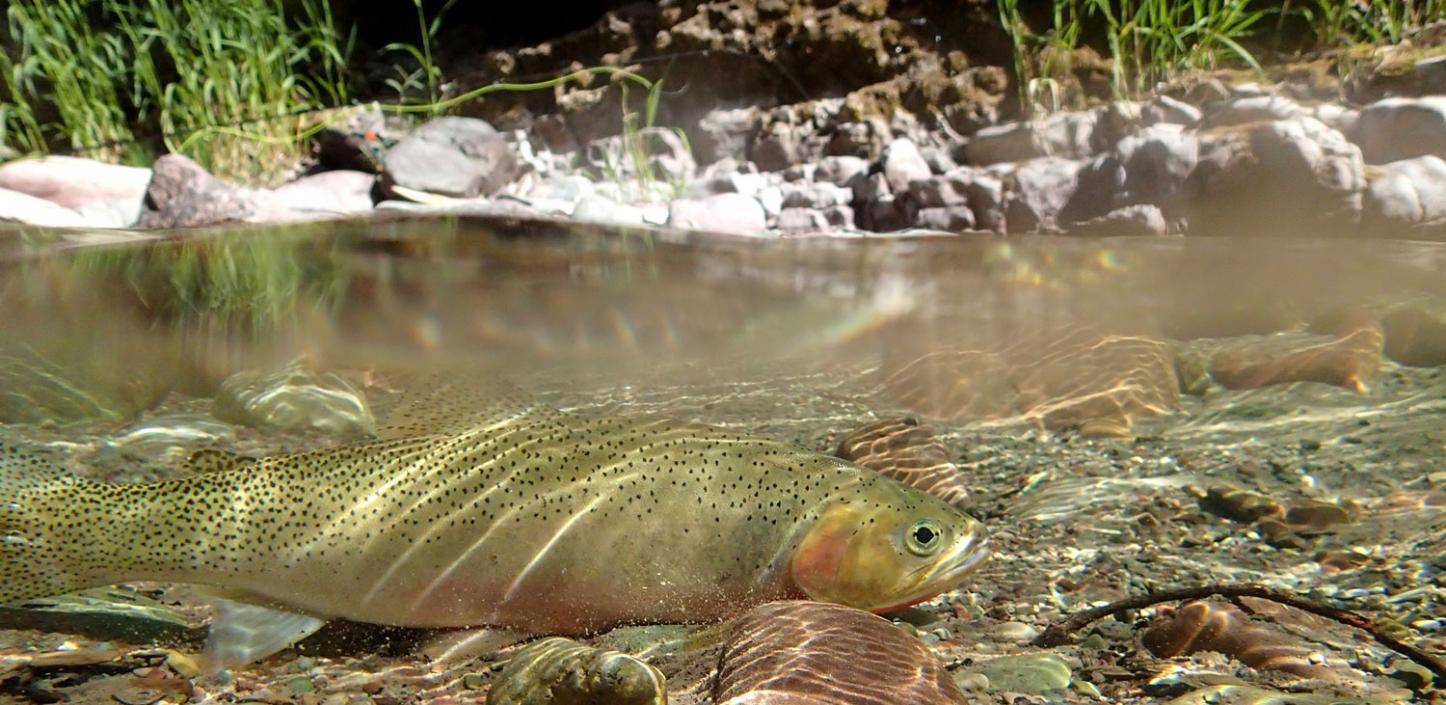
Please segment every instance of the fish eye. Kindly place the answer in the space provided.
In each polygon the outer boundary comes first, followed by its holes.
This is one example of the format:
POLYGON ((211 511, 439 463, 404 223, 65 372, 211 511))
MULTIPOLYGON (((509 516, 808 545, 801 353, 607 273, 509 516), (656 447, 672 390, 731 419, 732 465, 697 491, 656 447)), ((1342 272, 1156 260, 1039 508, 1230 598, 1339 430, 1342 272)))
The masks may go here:
POLYGON ((934 552, 940 544, 943 530, 937 522, 928 519, 915 522, 908 530, 906 534, 906 545, 909 550, 917 555, 926 556, 934 552))

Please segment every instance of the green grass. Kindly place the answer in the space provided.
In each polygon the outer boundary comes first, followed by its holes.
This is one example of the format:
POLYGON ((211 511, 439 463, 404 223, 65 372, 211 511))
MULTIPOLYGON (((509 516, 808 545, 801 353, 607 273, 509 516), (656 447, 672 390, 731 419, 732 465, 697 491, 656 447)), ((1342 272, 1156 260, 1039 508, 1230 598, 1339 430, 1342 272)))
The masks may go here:
POLYGON ((442 97, 442 72, 433 59, 432 45, 441 27, 443 18, 457 0, 448 0, 435 16, 428 20, 421 0, 413 0, 420 32, 420 46, 408 43, 393 42, 382 49, 387 52, 399 52, 410 58, 416 67, 409 71, 401 66, 394 67, 397 76, 386 80, 387 84, 397 92, 399 102, 408 102, 435 106, 442 97), (425 99, 409 100, 411 93, 425 89, 425 99))
POLYGON ((5 72, 0 92, 8 98, 0 115, 0 145, 14 153, 40 153, 57 146, 85 156, 113 161, 148 162, 157 146, 188 155, 220 176, 252 182, 272 182, 297 163, 299 156, 297 134, 312 119, 297 113, 344 103, 348 98, 346 68, 348 42, 338 36, 327 4, 322 0, 285 3, 281 0, 103 0, 13 0, 6 13, 16 55, 0 63, 5 72), (151 134, 134 134, 133 125, 149 126, 151 134), (300 7, 297 16, 287 16, 286 6, 300 7))
POLYGON ((1227 62, 1235 62, 1259 70, 1260 66, 1250 51, 1241 43, 1271 11, 1264 9, 1253 9, 1250 0, 1191 0, 1185 3, 1166 0, 1090 0, 1088 11, 1104 18, 1107 25, 1110 54, 1113 61, 1113 84, 1119 96, 1139 96, 1181 72, 1214 69, 1227 62))
MULTIPOLYGON (((286 176, 303 158, 307 136, 327 124, 326 110, 349 104, 347 62, 352 41, 338 33, 327 0, 99 0, 13 0, 6 12, 14 52, 0 54, 0 159, 58 150, 108 161, 148 164, 159 150, 185 154, 224 179, 266 185, 286 176)), ((396 78, 387 82, 398 94, 398 103, 381 106, 386 112, 434 116, 494 92, 541 90, 598 76, 619 80, 623 95, 623 134, 638 192, 648 194, 655 179, 640 128, 654 126, 663 83, 617 67, 592 67, 541 81, 491 84, 457 95, 445 96, 442 72, 434 60, 434 42, 451 1, 429 19, 419 0, 415 0, 421 45, 393 43, 382 50, 400 59, 396 78), (631 83, 647 92, 642 112, 630 109, 626 89, 631 83)))
POLYGON ((1149 93, 1156 85, 1185 73, 1227 67, 1245 67, 1259 71, 1261 66, 1249 46, 1259 46, 1260 35, 1271 28, 1278 32, 1287 18, 1302 18, 1309 29, 1311 48, 1325 50, 1400 42, 1430 22, 1446 19, 1446 0, 1284 0, 1279 5, 1248 0, 1052 0, 1052 25, 1043 32, 1035 32, 1024 19, 1021 0, 996 0, 1001 22, 1012 44, 1021 105, 1028 114, 1051 109, 1048 99, 1056 87, 1051 84, 1061 68, 1061 57, 1068 57, 1083 39, 1084 27, 1102 28, 1112 67, 1112 84, 1116 97, 1135 98, 1149 93))
MULTIPOLYGON (((1338 0, 1313 0, 1301 3, 1294 11, 1309 21, 1316 37, 1323 47, 1347 48, 1361 44, 1390 44, 1402 41, 1408 33, 1435 21, 1446 20, 1446 0, 1375 0, 1371 2, 1349 2, 1338 0)), ((1286 3, 1288 10, 1293 3, 1286 3)))

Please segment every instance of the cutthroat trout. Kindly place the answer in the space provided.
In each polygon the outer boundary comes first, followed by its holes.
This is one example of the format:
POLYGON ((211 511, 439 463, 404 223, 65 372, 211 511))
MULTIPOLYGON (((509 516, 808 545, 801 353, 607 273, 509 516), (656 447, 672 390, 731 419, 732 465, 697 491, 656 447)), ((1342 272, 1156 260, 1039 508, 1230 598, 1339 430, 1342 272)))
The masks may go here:
POLYGON ((626 623, 712 621, 778 598, 812 598, 876 611, 916 603, 954 587, 987 553, 980 524, 941 500, 839 459, 705 426, 656 420, 591 418, 532 407, 519 412, 491 414, 465 431, 388 439, 345 447, 257 459, 237 457, 227 468, 172 481, 127 485, 97 483, 69 474, 15 447, 0 447, 0 603, 131 580, 195 583, 219 587, 255 603, 306 615, 412 627, 490 626, 546 634, 581 633, 626 623))

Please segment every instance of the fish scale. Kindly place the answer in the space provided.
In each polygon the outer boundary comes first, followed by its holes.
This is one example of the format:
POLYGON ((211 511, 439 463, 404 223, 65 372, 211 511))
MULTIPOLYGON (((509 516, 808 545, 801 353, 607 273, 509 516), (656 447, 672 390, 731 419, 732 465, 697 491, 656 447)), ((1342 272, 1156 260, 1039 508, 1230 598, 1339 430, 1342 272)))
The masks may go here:
POLYGON ((0 448, 0 491, 16 499, 0 509, 0 603, 126 580, 200 583, 243 594, 251 601, 320 617, 419 627, 498 626, 538 633, 578 633, 623 623, 713 621, 774 598, 811 597, 871 608, 907 603, 952 587, 983 554, 983 532, 973 520, 935 498, 838 459, 706 426, 662 420, 581 416, 528 405, 472 410, 461 432, 436 421, 459 417, 434 395, 424 400, 445 410, 409 415, 406 401, 397 409, 404 423, 383 429, 383 436, 400 436, 439 426, 447 431, 259 459, 239 459, 222 469, 172 481, 121 486, 81 480, 15 447, 0 448), (926 525, 939 550, 918 556, 903 548, 912 527, 926 525))

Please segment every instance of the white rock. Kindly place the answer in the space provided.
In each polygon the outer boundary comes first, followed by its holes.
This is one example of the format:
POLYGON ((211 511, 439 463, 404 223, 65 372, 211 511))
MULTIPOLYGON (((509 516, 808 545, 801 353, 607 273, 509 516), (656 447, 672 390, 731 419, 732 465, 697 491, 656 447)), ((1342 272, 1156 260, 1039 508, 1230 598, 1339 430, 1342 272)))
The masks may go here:
POLYGON ((1362 230, 1365 235, 1390 235, 1392 229, 1446 219, 1446 161, 1432 155, 1387 163, 1369 171, 1370 179, 1363 198, 1362 230))
POLYGON ((764 210, 766 216, 773 217, 778 216, 783 208, 783 204, 785 196, 781 185, 768 185, 758 190, 756 196, 764 210))
POLYGON ((586 177, 579 174, 551 176, 538 181, 524 194, 530 199, 550 199, 575 203, 584 197, 595 193, 597 189, 592 181, 586 177))
POLYGON ((374 207, 371 194, 376 182, 376 175, 360 171, 336 170, 306 176, 276 188, 272 192, 280 206, 297 211, 339 214, 367 213, 374 207))
POLYGON ((1201 120, 1202 114, 1198 108, 1186 102, 1164 95, 1157 95, 1149 100, 1142 109, 1142 119, 1145 125, 1165 123, 1193 126, 1201 120))
POLYGON ((777 218, 777 228, 781 233, 792 234, 825 233, 832 229, 824 214, 818 210, 811 208, 784 208, 777 218))
POLYGON ((757 173, 734 173, 727 176, 727 181, 734 192, 755 197, 768 185, 768 180, 765 175, 757 173))
POLYGON ((883 172, 894 193, 902 193, 911 181, 930 177, 932 172, 927 162, 913 141, 906 138, 896 138, 886 147, 883 157, 883 172))
POLYGON ((0 189, 0 222, 13 222, 48 227, 60 227, 77 228, 90 227, 94 224, 77 211, 61 206, 51 201, 8 189, 0 189))
POLYGON ((1382 164, 1425 155, 1434 155, 1446 159, 1446 96, 1429 96, 1420 98, 1390 98, 1373 103, 1362 110, 1357 127, 1356 139, 1367 163, 1382 164))
MULTIPOLYGON (((1087 111, 1085 112, 1062 112, 1049 115, 1040 121, 1038 128, 1041 135, 1046 155, 1072 159, 1086 158, 1093 153, 1092 137, 1100 121, 1101 112, 1087 111)), ((1106 111, 1112 108, 1121 113, 1113 118, 1116 123, 1130 119, 1124 115, 1132 108, 1124 104, 1105 107, 1106 111)))
POLYGON ((1202 122, 1202 127, 1209 128, 1264 121, 1288 120, 1303 116, 1305 112, 1295 102, 1281 96, 1265 95, 1252 95, 1229 101, 1206 114, 1202 122))
POLYGON ((1198 162, 1187 184, 1189 198, 1183 201, 1191 230, 1212 234, 1308 236, 1354 234, 1357 229, 1365 180, 1361 151, 1339 132, 1308 116, 1201 134, 1198 162))
POLYGON ((1124 173, 1119 195, 1115 201, 1118 206, 1146 203, 1169 205, 1175 200, 1198 162, 1199 144, 1194 134, 1185 132, 1174 124, 1164 123, 1146 128, 1121 141, 1113 151, 1124 173))
POLYGON ((997 171, 972 167, 959 167, 944 175, 952 184, 956 193, 963 195, 973 214, 974 226, 980 229, 1003 233, 1006 225, 1004 210, 1004 175, 997 171))
POLYGON ((1102 216, 1072 225, 1069 233, 1077 236, 1094 237, 1142 236, 1161 235, 1168 233, 1168 224, 1160 208, 1152 204, 1137 204, 1123 207, 1112 211, 1102 216))
POLYGON ((670 204, 669 225, 677 228, 752 235, 765 233, 767 223, 767 217, 759 200, 742 194, 726 193, 699 199, 676 199, 670 204))
POLYGON ((867 171, 869 167, 868 161, 860 157, 847 155, 825 156, 819 163, 814 177, 819 181, 842 186, 849 186, 855 178, 862 177, 867 171))
POLYGON ((983 128, 970 138, 964 149, 965 157, 970 164, 981 165, 1022 161, 1046 155, 1046 150, 1042 136, 1026 122, 1017 122, 983 128))
POLYGON ((1077 186, 1077 176, 1083 165, 1081 161, 1064 159, 1056 157, 1044 157, 1021 164, 1014 173, 1014 188, 1008 193, 1005 208, 1007 232, 1011 234, 1050 231, 1057 229, 1057 217, 1074 194, 1077 186))
MULTIPOLYGON (((979 165, 1025 161, 1046 156, 1052 156, 1075 159, 1087 156, 1094 151, 1093 138, 1102 113, 1097 111, 1055 113, 1033 121, 1021 121, 982 129, 976 133, 964 147, 965 158, 970 164, 979 165)), ((1116 107, 1117 115, 1111 116, 1112 123, 1119 123, 1132 108, 1124 105, 1116 107)))
POLYGON ((585 196, 578 201, 571 216, 576 219, 594 223, 612 225, 640 225, 646 222, 644 211, 640 207, 619 203, 599 194, 585 196))
POLYGON ((119 200, 141 202, 151 178, 151 169, 115 165, 88 159, 64 156, 48 156, 0 164, 0 187, 51 201, 67 208, 78 209, 93 202, 119 200))
POLYGON ((1324 124, 1348 136, 1356 134, 1360 116, 1360 110, 1346 107, 1336 103, 1322 103, 1313 109, 1312 116, 1319 120, 1324 124))
POLYGON ((135 225, 143 206, 143 199, 121 198, 119 199, 107 199, 92 201, 79 206, 75 210, 96 227, 111 228, 128 228, 135 225))

